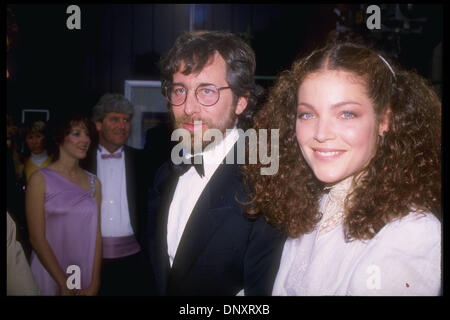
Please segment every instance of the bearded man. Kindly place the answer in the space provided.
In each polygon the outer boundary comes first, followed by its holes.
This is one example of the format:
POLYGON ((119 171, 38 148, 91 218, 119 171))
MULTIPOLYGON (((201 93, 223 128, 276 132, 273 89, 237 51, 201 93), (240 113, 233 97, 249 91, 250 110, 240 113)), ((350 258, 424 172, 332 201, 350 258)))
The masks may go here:
POLYGON ((242 204, 248 197, 236 160, 231 164, 226 159, 235 158, 239 136, 237 124, 256 103, 260 89, 254 82, 255 58, 253 50, 237 36, 226 32, 212 31, 184 32, 161 61, 161 70, 163 83, 162 90, 167 99, 175 130, 181 131, 184 138, 181 154, 172 151, 172 159, 161 166, 155 176, 154 185, 149 194, 147 227, 144 235, 143 248, 153 280, 153 295, 209 296, 214 295, 226 296, 235 295, 270 295, 281 254, 284 237, 261 218, 250 218, 246 216, 242 204), (208 139, 210 130, 221 133, 223 138, 208 139), (183 161, 175 161, 179 154, 183 161))

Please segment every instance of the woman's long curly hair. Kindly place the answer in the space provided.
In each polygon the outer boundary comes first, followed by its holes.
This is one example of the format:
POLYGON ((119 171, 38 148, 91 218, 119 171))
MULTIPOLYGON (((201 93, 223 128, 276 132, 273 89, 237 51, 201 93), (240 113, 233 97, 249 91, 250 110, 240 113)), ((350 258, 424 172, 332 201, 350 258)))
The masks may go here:
POLYGON ((364 81, 367 92, 373 103, 378 120, 390 109, 389 130, 377 141, 376 153, 367 166, 346 202, 344 226, 346 240, 370 239, 384 226, 392 220, 405 216, 414 209, 440 214, 441 198, 441 104, 440 99, 427 81, 414 72, 401 69, 369 47, 351 42, 334 42, 314 51, 309 55, 296 61, 290 70, 282 72, 275 86, 271 89, 267 103, 255 117, 254 126, 257 132, 261 129, 279 129, 279 171, 274 175, 260 175, 261 164, 242 166, 247 185, 251 187, 253 199, 247 206, 247 213, 262 213, 268 222, 283 230, 292 238, 312 231, 321 218, 318 205, 324 186, 315 176, 303 157, 296 138, 297 93, 300 85, 309 74, 323 70, 341 70, 354 73, 364 81))

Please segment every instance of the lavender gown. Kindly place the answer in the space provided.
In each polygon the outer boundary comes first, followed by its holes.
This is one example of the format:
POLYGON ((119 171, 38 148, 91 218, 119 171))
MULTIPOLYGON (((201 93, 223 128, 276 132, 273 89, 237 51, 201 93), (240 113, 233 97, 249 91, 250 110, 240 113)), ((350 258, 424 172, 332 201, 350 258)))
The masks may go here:
MULTIPOLYGON (((44 168, 39 170, 44 176, 46 185, 45 196, 45 230, 46 238, 64 272, 71 265, 76 265, 80 267, 81 279, 81 289, 88 287, 91 282, 95 250, 98 219, 97 203, 94 197, 96 176, 88 172, 91 186, 90 190, 86 190, 70 181, 52 169, 44 168)), ((31 270, 43 295, 59 295, 59 286, 42 264, 35 252, 31 253, 31 270)), ((74 272, 67 273, 68 277, 74 272)))

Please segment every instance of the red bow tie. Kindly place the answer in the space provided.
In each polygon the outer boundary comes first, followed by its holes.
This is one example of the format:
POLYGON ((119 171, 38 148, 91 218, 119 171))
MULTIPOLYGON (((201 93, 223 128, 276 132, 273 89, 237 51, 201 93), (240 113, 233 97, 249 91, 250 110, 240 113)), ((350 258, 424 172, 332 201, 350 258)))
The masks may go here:
POLYGON ((117 153, 107 154, 101 154, 101 158, 104 159, 120 159, 122 156, 122 152, 115 152, 117 153))

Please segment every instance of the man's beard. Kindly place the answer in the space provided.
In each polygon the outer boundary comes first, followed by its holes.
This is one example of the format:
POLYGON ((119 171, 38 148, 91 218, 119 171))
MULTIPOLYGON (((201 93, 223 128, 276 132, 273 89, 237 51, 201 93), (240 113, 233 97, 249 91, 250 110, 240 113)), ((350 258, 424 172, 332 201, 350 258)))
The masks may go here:
MULTIPOLYGON (((206 130, 211 129, 216 129, 220 131, 225 139, 226 130, 234 128, 236 122, 237 116, 235 113, 235 108, 231 108, 229 114, 215 123, 208 119, 201 119, 201 118, 184 115, 180 118, 173 120, 175 129, 183 128, 183 123, 192 123, 201 121, 200 126, 206 125, 206 130)), ((214 137, 211 141, 207 140, 203 140, 204 133, 202 128, 198 131, 202 131, 201 135, 201 139, 202 153, 206 147, 211 148, 219 142, 223 140, 219 138, 217 142, 214 137)), ((183 140, 183 147, 192 154, 194 154, 194 132, 190 132, 190 145, 183 140)))

